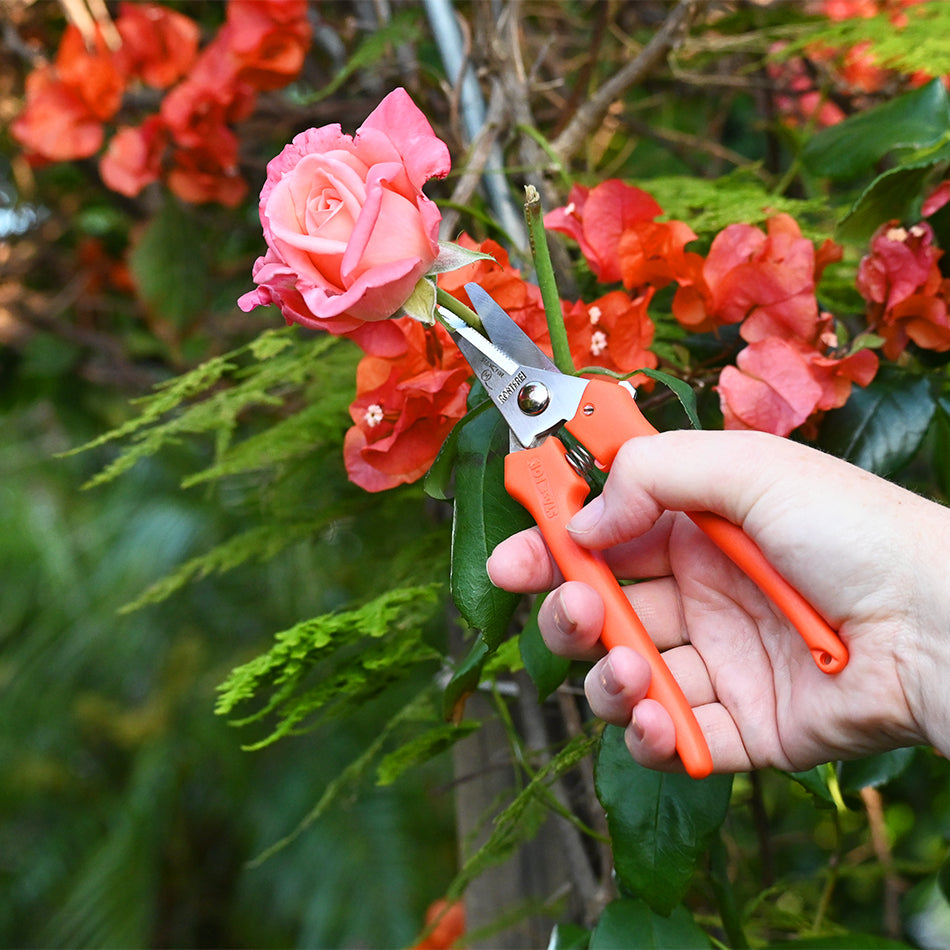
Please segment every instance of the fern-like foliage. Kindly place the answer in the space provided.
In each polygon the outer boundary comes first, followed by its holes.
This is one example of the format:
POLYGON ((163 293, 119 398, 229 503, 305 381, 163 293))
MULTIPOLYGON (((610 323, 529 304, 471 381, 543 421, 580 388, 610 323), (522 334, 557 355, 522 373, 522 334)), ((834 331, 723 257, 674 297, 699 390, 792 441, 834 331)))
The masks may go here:
POLYGON ((392 684, 406 677, 420 662, 439 659, 439 653, 424 641, 425 626, 436 612, 444 588, 443 584, 391 590, 355 609, 325 614, 302 622, 276 635, 274 645, 264 654, 234 670, 220 688, 217 712, 226 716, 263 695, 270 694, 259 708, 236 721, 234 725, 249 725, 275 714, 277 723, 267 736, 247 748, 256 749, 269 745, 281 737, 314 726, 325 716, 350 714, 392 684))
POLYGON ((877 65, 910 74, 920 71, 931 76, 942 76, 950 72, 950 47, 946 40, 950 30, 950 5, 943 0, 928 0, 905 10, 906 21, 896 26, 887 12, 868 18, 853 16, 837 22, 825 23, 796 42, 789 50, 804 50, 813 43, 832 48, 845 48, 867 42, 869 53, 877 65))
POLYGON ((126 442, 116 458, 83 486, 89 488, 108 482, 132 468, 136 463, 189 436, 212 436, 218 453, 217 466, 227 465, 225 456, 241 416, 256 407, 278 409, 307 386, 323 382, 321 393, 341 396, 336 400, 320 399, 321 412, 314 410, 288 427, 269 427, 246 452, 242 464, 231 462, 231 470, 243 470, 267 458, 283 458, 299 450, 303 424, 325 433, 330 417, 339 425, 340 401, 349 388, 326 384, 345 347, 343 358, 351 369, 355 353, 349 343, 323 333, 305 341, 290 328, 263 332, 256 340, 227 354, 209 360, 186 374, 158 385, 154 393, 135 402, 140 414, 117 428, 72 451, 81 452, 115 441, 126 442), (289 430, 292 448, 287 448, 289 430))

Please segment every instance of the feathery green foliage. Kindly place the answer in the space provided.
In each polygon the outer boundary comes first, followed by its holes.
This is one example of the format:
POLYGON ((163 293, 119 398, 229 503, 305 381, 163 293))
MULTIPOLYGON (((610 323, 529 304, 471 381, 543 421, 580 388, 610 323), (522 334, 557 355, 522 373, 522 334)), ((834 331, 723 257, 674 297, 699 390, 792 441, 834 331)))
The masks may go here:
POLYGON ((270 689, 271 694, 262 707, 235 722, 239 725, 251 724, 276 712, 279 722, 270 734, 249 748, 262 748, 282 736, 299 731, 306 720, 312 729, 318 716, 347 714, 404 676, 421 661, 438 659, 439 653, 424 643, 425 624, 434 616, 443 585, 433 584, 428 586, 390 590, 358 608, 312 618, 276 635, 274 645, 267 653, 235 669, 221 686, 216 712, 228 716, 240 706, 270 689))

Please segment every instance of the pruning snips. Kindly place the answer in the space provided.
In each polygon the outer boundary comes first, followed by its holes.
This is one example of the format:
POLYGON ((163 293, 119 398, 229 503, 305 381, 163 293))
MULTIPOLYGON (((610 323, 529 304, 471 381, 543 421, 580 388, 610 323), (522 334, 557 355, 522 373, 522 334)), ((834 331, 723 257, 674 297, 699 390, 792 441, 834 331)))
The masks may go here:
MULTIPOLYGON (((505 460, 505 489, 531 513, 565 579, 585 582, 596 589, 605 603, 605 618, 600 640, 608 650, 618 645, 629 645, 648 661, 652 676, 648 694, 670 713, 676 730, 676 750, 688 774, 699 779, 712 771, 711 754, 690 705, 601 554, 578 546, 565 528, 591 491, 585 475, 595 466, 608 471, 620 447, 631 438, 657 432, 638 410, 632 389, 607 377, 587 379, 562 373, 479 284, 469 283, 464 287, 484 327, 485 336, 442 310, 454 339, 510 429, 510 451, 505 460), (580 444, 567 448, 557 434, 563 427, 580 444)), ((690 512, 689 517, 765 592, 804 638, 818 667, 825 673, 838 673, 847 664, 848 652, 836 633, 808 602, 775 570, 752 540, 737 525, 709 512, 690 512)))

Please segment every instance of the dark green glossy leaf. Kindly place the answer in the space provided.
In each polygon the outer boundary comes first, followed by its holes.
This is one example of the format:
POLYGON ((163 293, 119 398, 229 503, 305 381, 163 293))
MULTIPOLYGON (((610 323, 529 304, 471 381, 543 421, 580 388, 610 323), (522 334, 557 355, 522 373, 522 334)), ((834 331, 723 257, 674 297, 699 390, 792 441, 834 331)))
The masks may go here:
POLYGON ((840 767, 838 778, 842 792, 857 792, 866 787, 876 788, 896 778, 905 772, 913 759, 916 750, 912 748, 902 748, 865 758, 843 762, 840 767))
POLYGON ((870 471, 886 475, 898 471, 912 459, 924 438, 935 410, 936 403, 927 378, 885 367, 866 389, 855 388, 845 406, 827 414, 820 433, 819 445, 827 451, 870 471))
POLYGON ((547 945, 547 950, 588 950, 591 933, 583 928, 573 924, 566 924, 558 924, 553 928, 550 939, 547 945))
POLYGON ((501 416, 494 412, 487 412, 474 419, 459 432, 456 468, 456 496, 453 521, 451 567, 451 589, 453 598, 464 620, 481 633, 490 649, 494 649, 504 636, 511 617, 520 599, 519 595, 497 589, 489 579, 486 568, 487 558, 496 545, 516 531, 534 524, 524 508, 507 494, 504 484, 504 457, 508 449, 508 429, 501 416))
POLYGON ((545 699, 562 684, 570 669, 571 661, 555 654, 545 644, 538 625, 538 612, 543 601, 543 597, 537 597, 531 617, 521 633, 519 639, 520 652, 526 670, 537 688, 540 702, 545 699))
POLYGON ((787 772, 786 774, 809 792, 816 800, 816 804, 833 806, 834 798, 829 786, 829 780, 833 780, 833 766, 829 764, 824 764, 802 772, 787 772))
POLYGON ((605 809, 613 846, 616 871, 624 889, 643 900, 657 913, 669 914, 685 894, 698 862, 725 818, 730 798, 732 777, 718 774, 702 780, 695 780, 686 775, 655 772, 635 763, 626 748, 622 729, 609 725, 604 732, 596 768, 597 794, 605 809))
POLYGON ((920 205, 929 179, 944 168, 950 158, 950 144, 946 143, 925 158, 904 163, 881 174, 870 184, 838 226, 836 236, 844 241, 863 242, 868 240, 882 223, 896 219, 908 223, 920 218, 920 205))
POLYGON ((861 112, 812 136, 802 151, 802 159, 808 169, 818 175, 844 179, 852 178, 871 170, 878 161, 894 149, 902 147, 922 148, 937 142, 950 126, 950 107, 947 92, 941 80, 936 79, 923 87, 890 100, 879 106, 861 112))
POLYGON ((490 652, 485 640, 479 637, 473 643, 467 656, 457 668, 445 688, 443 695, 443 714, 445 719, 457 723, 461 721, 467 698, 477 689, 485 664, 490 652))
POLYGON ((436 458, 424 479, 424 490, 427 495, 439 501, 447 501, 453 497, 453 481, 455 465, 458 457, 458 444, 460 435, 464 427, 472 420, 491 407, 492 403, 486 400, 467 413, 453 428, 441 447, 436 458))
POLYGON ((687 382, 669 374, 660 371, 649 369, 641 369, 637 371, 665 385, 674 393, 681 404, 689 419, 690 423, 694 429, 701 429, 702 425, 698 416, 696 394, 692 388, 687 382))
POLYGON ((591 937, 590 950, 619 950, 623 948, 636 948, 640 950, 697 950, 711 946, 711 941, 684 907, 678 906, 667 916, 661 916, 655 913, 643 901, 627 898, 613 901, 606 907, 591 937))

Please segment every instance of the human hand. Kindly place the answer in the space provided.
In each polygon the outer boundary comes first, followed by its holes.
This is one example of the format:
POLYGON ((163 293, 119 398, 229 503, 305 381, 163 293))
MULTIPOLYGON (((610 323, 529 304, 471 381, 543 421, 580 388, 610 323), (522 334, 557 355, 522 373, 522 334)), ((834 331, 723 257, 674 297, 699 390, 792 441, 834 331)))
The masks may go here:
MULTIPOLYGON (((950 511, 831 456, 760 432, 681 432, 633 439, 618 453, 603 493, 576 516, 569 529, 579 545, 602 551, 617 577, 641 581, 624 589, 689 701, 709 745, 715 772, 731 772, 769 766, 798 771, 832 759, 857 757, 926 741, 950 753, 950 698, 944 684, 950 668, 950 587, 944 573, 950 558, 950 511), (681 512, 710 510, 741 526, 783 576, 838 630, 851 659, 840 675, 822 674, 799 635, 757 587, 681 512)), ((585 660, 604 654, 598 643, 604 607, 596 591, 581 583, 563 583, 537 528, 503 541, 489 558, 489 574, 499 587, 528 593, 558 587, 542 606, 539 620, 547 645, 556 653, 585 660)), ((645 696, 651 677, 645 659, 620 646, 594 665, 585 683, 591 708, 598 717, 626 728, 627 745, 636 761, 656 769, 678 769, 673 722, 664 708, 645 696)))

